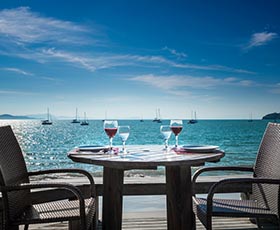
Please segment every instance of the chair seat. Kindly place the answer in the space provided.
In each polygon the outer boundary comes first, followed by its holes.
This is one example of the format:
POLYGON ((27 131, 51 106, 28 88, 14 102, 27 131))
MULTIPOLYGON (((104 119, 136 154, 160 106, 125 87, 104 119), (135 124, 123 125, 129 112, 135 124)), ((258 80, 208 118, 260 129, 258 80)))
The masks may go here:
MULTIPOLYGON (((223 199, 213 199, 213 216, 217 216, 240 217, 270 217, 274 216, 277 217, 277 214, 272 211, 267 207, 262 206, 264 205, 259 205, 256 201, 252 200, 243 200, 223 199)), ((193 197, 194 206, 194 210, 197 214, 199 216, 206 216, 207 210, 207 200, 203 198, 201 198, 193 197)))
MULTIPOLYGON (((57 222, 69 220, 69 219, 74 220, 80 220, 79 205, 79 200, 59 200, 61 201, 47 202, 49 203, 36 204, 32 206, 25 211, 22 216, 15 220, 13 220, 13 224, 17 225, 20 224, 25 224, 53 222, 57 222)), ((85 200, 86 214, 87 224, 91 222, 96 210, 96 205, 95 198, 89 198, 85 200)))

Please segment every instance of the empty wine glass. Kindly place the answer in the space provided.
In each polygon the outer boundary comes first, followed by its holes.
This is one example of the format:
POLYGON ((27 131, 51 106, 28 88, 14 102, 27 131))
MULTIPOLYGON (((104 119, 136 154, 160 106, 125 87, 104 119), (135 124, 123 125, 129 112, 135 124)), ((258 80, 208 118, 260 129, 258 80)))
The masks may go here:
POLYGON ((165 142, 165 146, 164 150, 168 150, 168 141, 170 137, 172 132, 169 125, 161 125, 160 127, 160 131, 163 137, 165 142))
POLYGON ((178 138, 179 134, 182 130, 183 126, 183 121, 178 119, 173 119, 175 120, 171 120, 170 123, 170 128, 174 134, 175 136, 176 141, 175 148, 179 147, 178 146, 178 138))
POLYGON ((110 148, 109 152, 110 154, 114 154, 114 152, 112 146, 113 137, 116 135, 118 128, 118 122, 115 120, 105 120, 103 125, 104 129, 104 130, 109 138, 109 144, 110 148))
POLYGON ((122 141, 123 146, 121 152, 121 153, 125 154, 127 152, 125 147, 125 143, 129 136, 130 130, 130 126, 119 126, 118 129, 118 133, 122 141))

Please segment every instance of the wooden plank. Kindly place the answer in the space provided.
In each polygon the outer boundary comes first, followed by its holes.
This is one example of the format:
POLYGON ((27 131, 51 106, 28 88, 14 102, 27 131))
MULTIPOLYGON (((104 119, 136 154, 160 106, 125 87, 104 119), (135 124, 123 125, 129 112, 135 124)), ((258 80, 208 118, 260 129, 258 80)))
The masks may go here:
MULTIPOLYGON (((139 212, 137 219, 136 217, 130 218, 123 218, 123 230, 167 230, 167 222, 165 216, 153 218, 145 216, 144 218, 139 212)), ((258 227, 250 222, 248 218, 213 218, 213 229, 218 230, 258 230, 258 227)), ((30 225, 29 228, 31 230, 46 230, 44 229, 53 230, 67 230, 67 222, 63 222, 61 223, 52 223, 36 225, 30 225)), ((274 225, 267 223, 263 225, 262 229, 271 230, 279 230, 278 226, 274 225)), ((205 230, 202 224, 196 218, 196 230, 205 230)), ((97 230, 102 230, 102 223, 100 222, 98 226, 97 230)), ((20 230, 23 230, 23 227, 20 227, 20 230)))

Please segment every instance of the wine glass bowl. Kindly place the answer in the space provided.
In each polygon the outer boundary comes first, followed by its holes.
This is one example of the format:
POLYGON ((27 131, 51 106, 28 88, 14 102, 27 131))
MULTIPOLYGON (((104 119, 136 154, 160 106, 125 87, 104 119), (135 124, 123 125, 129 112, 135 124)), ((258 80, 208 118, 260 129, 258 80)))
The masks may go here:
POLYGON ((114 152, 112 146, 113 139, 116 134, 118 130, 118 122, 115 120, 105 120, 103 124, 103 127, 105 132, 109 138, 109 153, 113 154, 114 152))
POLYGON ((130 126, 119 126, 118 129, 118 134, 120 137, 121 138, 123 147, 122 148, 121 153, 125 154, 127 151, 125 147, 126 140, 128 139, 130 132, 130 126))
POLYGON ((183 128, 183 121, 178 119, 173 119, 175 120, 171 120, 170 123, 170 128, 174 134, 175 136, 176 141, 175 148, 179 147, 178 146, 178 137, 183 128))
POLYGON ((172 132, 170 126, 168 125, 161 125, 160 127, 160 131, 163 137, 165 144, 164 150, 168 150, 168 141, 170 137, 172 132))

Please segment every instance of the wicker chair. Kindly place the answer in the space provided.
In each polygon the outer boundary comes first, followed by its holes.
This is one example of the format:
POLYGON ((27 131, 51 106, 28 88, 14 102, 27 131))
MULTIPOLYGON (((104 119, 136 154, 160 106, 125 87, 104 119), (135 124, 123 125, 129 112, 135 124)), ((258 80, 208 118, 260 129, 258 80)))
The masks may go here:
POLYGON ((79 225, 78 229, 84 230, 95 227, 94 219, 95 220, 94 216, 96 212, 95 187, 94 181, 91 175, 87 171, 76 169, 49 170, 33 172, 28 172, 21 149, 13 132, 11 126, 0 127, 0 191, 2 194, 3 218, 2 225, 2 229, 9 230, 15 230, 19 229, 19 225, 25 225, 24 229, 28 229, 29 224, 46 223, 52 222, 69 221, 71 227, 79 225), (87 177, 91 185, 91 190, 88 198, 84 199, 80 190, 75 186, 65 183, 30 183, 30 176, 48 174, 52 174, 54 173, 78 173, 87 177), (44 203, 32 204, 32 193, 31 189, 57 189, 62 192, 68 191, 75 199, 65 199, 60 200, 54 197, 53 201, 44 203))
POLYGON ((194 187, 196 180, 201 173, 218 170, 243 171, 252 172, 253 177, 249 178, 244 178, 224 179, 214 184, 210 189, 208 193, 207 199, 199 198, 193 195, 194 212, 202 223, 208 230, 212 230, 212 217, 242 217, 255 218, 260 229, 260 221, 258 220, 269 218, 274 219, 280 228, 279 216, 280 210, 280 189, 279 191, 280 183, 280 124, 269 123, 261 142, 255 164, 253 168, 239 167, 207 167, 200 169, 194 174, 193 179, 194 187), (240 183, 247 183, 252 185, 252 190, 250 195, 250 199, 246 200, 218 199, 214 198, 214 193, 224 185, 237 184, 240 183))

